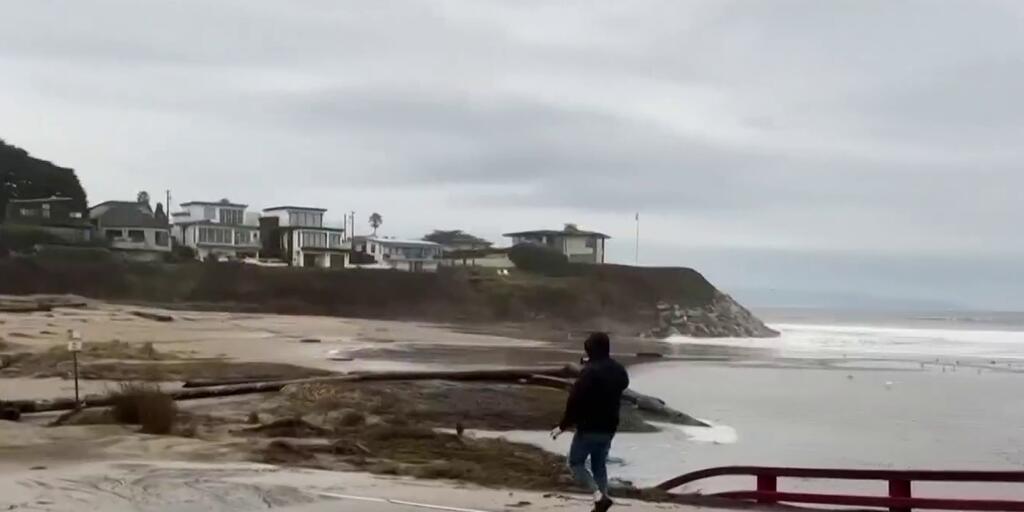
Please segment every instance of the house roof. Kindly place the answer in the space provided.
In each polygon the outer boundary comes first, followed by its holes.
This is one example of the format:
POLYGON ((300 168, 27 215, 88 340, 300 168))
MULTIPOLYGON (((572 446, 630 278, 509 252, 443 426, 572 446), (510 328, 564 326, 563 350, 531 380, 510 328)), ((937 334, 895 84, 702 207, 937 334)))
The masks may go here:
POLYGON ((327 211, 327 209, 314 207, 295 206, 289 205, 285 205, 283 206, 278 206, 266 208, 263 209, 264 212, 279 210, 294 210, 309 211, 320 212, 322 213, 327 211))
POLYGON ((239 225, 237 224, 226 224, 215 222, 209 219, 200 219, 193 221, 176 221, 174 225, 183 227, 199 225, 206 225, 214 227, 221 227, 227 229, 236 229, 259 230, 261 227, 244 224, 239 225))
POLYGON ((502 235, 508 237, 541 236, 569 236, 592 237, 608 239, 612 238, 605 234, 599 232, 582 230, 575 228, 568 227, 562 230, 540 230, 524 231, 508 233, 502 235))
POLYGON ((193 201, 182 203, 181 202, 180 206, 184 207, 192 205, 213 206, 225 206, 241 208, 246 208, 249 206, 245 204, 233 203, 227 199, 223 199, 215 202, 209 201, 193 201))
POLYGON ((424 240, 431 241, 445 245, 474 245, 488 247, 494 244, 486 240, 460 230, 437 230, 423 237, 424 240))
POLYGON ((23 204, 44 203, 48 203, 56 201, 73 201, 73 198, 63 197, 55 197, 27 199, 11 199, 7 202, 10 204, 23 204))
POLYGON ((322 231, 336 233, 345 233, 345 228, 340 228, 324 226, 313 227, 311 226, 283 226, 276 228, 282 231, 288 232, 295 231, 322 231))
POLYGON ((143 206, 152 212, 152 209, 148 203, 142 203, 135 201, 129 201, 109 200, 94 205, 90 207, 90 211, 99 207, 103 206, 114 205, 137 206, 143 206))
POLYGON ((132 227, 155 228, 169 228, 168 223, 157 220, 152 213, 148 204, 123 201, 109 201, 95 206, 90 209, 91 212, 101 206, 107 206, 106 211, 91 217, 98 220, 101 227, 132 227))
POLYGON ((357 242, 364 240, 368 242, 372 241, 380 243, 383 245, 417 247, 436 247, 441 248, 441 245, 433 242, 418 240, 371 237, 355 237, 357 242))

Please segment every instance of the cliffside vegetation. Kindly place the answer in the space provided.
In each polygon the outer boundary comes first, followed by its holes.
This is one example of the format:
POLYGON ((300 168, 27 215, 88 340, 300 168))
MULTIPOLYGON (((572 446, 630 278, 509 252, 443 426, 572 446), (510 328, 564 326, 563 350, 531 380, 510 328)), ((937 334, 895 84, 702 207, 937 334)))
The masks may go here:
POLYGON ((31 199, 55 196, 75 199, 75 207, 84 210, 87 204, 86 195, 73 169, 60 167, 50 162, 32 157, 27 151, 6 143, 0 138, 0 223, 5 219, 7 202, 12 199, 31 199))

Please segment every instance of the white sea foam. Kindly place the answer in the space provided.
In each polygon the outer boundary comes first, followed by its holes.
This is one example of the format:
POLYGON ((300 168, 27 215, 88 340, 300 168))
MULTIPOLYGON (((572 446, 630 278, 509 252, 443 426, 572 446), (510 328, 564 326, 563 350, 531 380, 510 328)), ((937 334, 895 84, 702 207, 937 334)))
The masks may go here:
POLYGON ((707 339, 683 337, 673 337, 666 340, 672 343, 721 345, 773 349, 783 356, 806 357, 822 356, 833 357, 841 354, 852 356, 911 356, 964 357, 1002 359, 1024 359, 1024 331, 919 328, 785 323, 771 326, 782 333, 779 338, 759 339, 743 339, 735 338, 707 339))

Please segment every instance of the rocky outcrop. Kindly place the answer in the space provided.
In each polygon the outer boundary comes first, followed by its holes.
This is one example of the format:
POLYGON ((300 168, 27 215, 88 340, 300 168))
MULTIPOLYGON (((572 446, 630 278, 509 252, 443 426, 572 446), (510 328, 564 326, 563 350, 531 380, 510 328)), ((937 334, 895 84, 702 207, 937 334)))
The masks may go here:
POLYGON ((660 301, 657 305, 658 326, 649 332, 651 337, 664 338, 674 336, 707 337, 778 337, 778 332, 768 327, 748 310, 738 303, 729 295, 716 291, 713 300, 705 306, 686 308, 660 301))

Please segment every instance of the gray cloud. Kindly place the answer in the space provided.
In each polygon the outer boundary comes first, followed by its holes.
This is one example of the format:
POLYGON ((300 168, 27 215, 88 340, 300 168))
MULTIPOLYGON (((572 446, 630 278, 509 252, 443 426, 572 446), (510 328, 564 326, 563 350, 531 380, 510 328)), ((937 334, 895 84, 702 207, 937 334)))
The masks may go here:
POLYGON ((827 287, 856 289, 877 276, 874 292, 930 294, 967 305, 1024 307, 1005 292, 1006 274, 1024 253, 1018 224, 1024 210, 1017 196, 1024 185, 1024 104, 1017 98, 1024 84, 1024 8, 1014 1, 735 1, 542 2, 460 1, 256 1, 142 3, 128 0, 17 2, 0 9, 0 136, 48 159, 77 168, 93 200, 132 197, 136 189, 171 189, 178 200, 227 196, 255 205, 305 201, 341 211, 381 211, 392 234, 413 236, 435 227, 470 228, 485 235, 571 220, 614 235, 612 253, 629 260, 633 211, 643 211, 650 263, 701 265, 722 282, 758 281, 762 287, 785 284, 809 275, 800 268, 828 268, 842 275, 827 287), (753 275, 743 270, 760 258, 778 262, 753 275))

